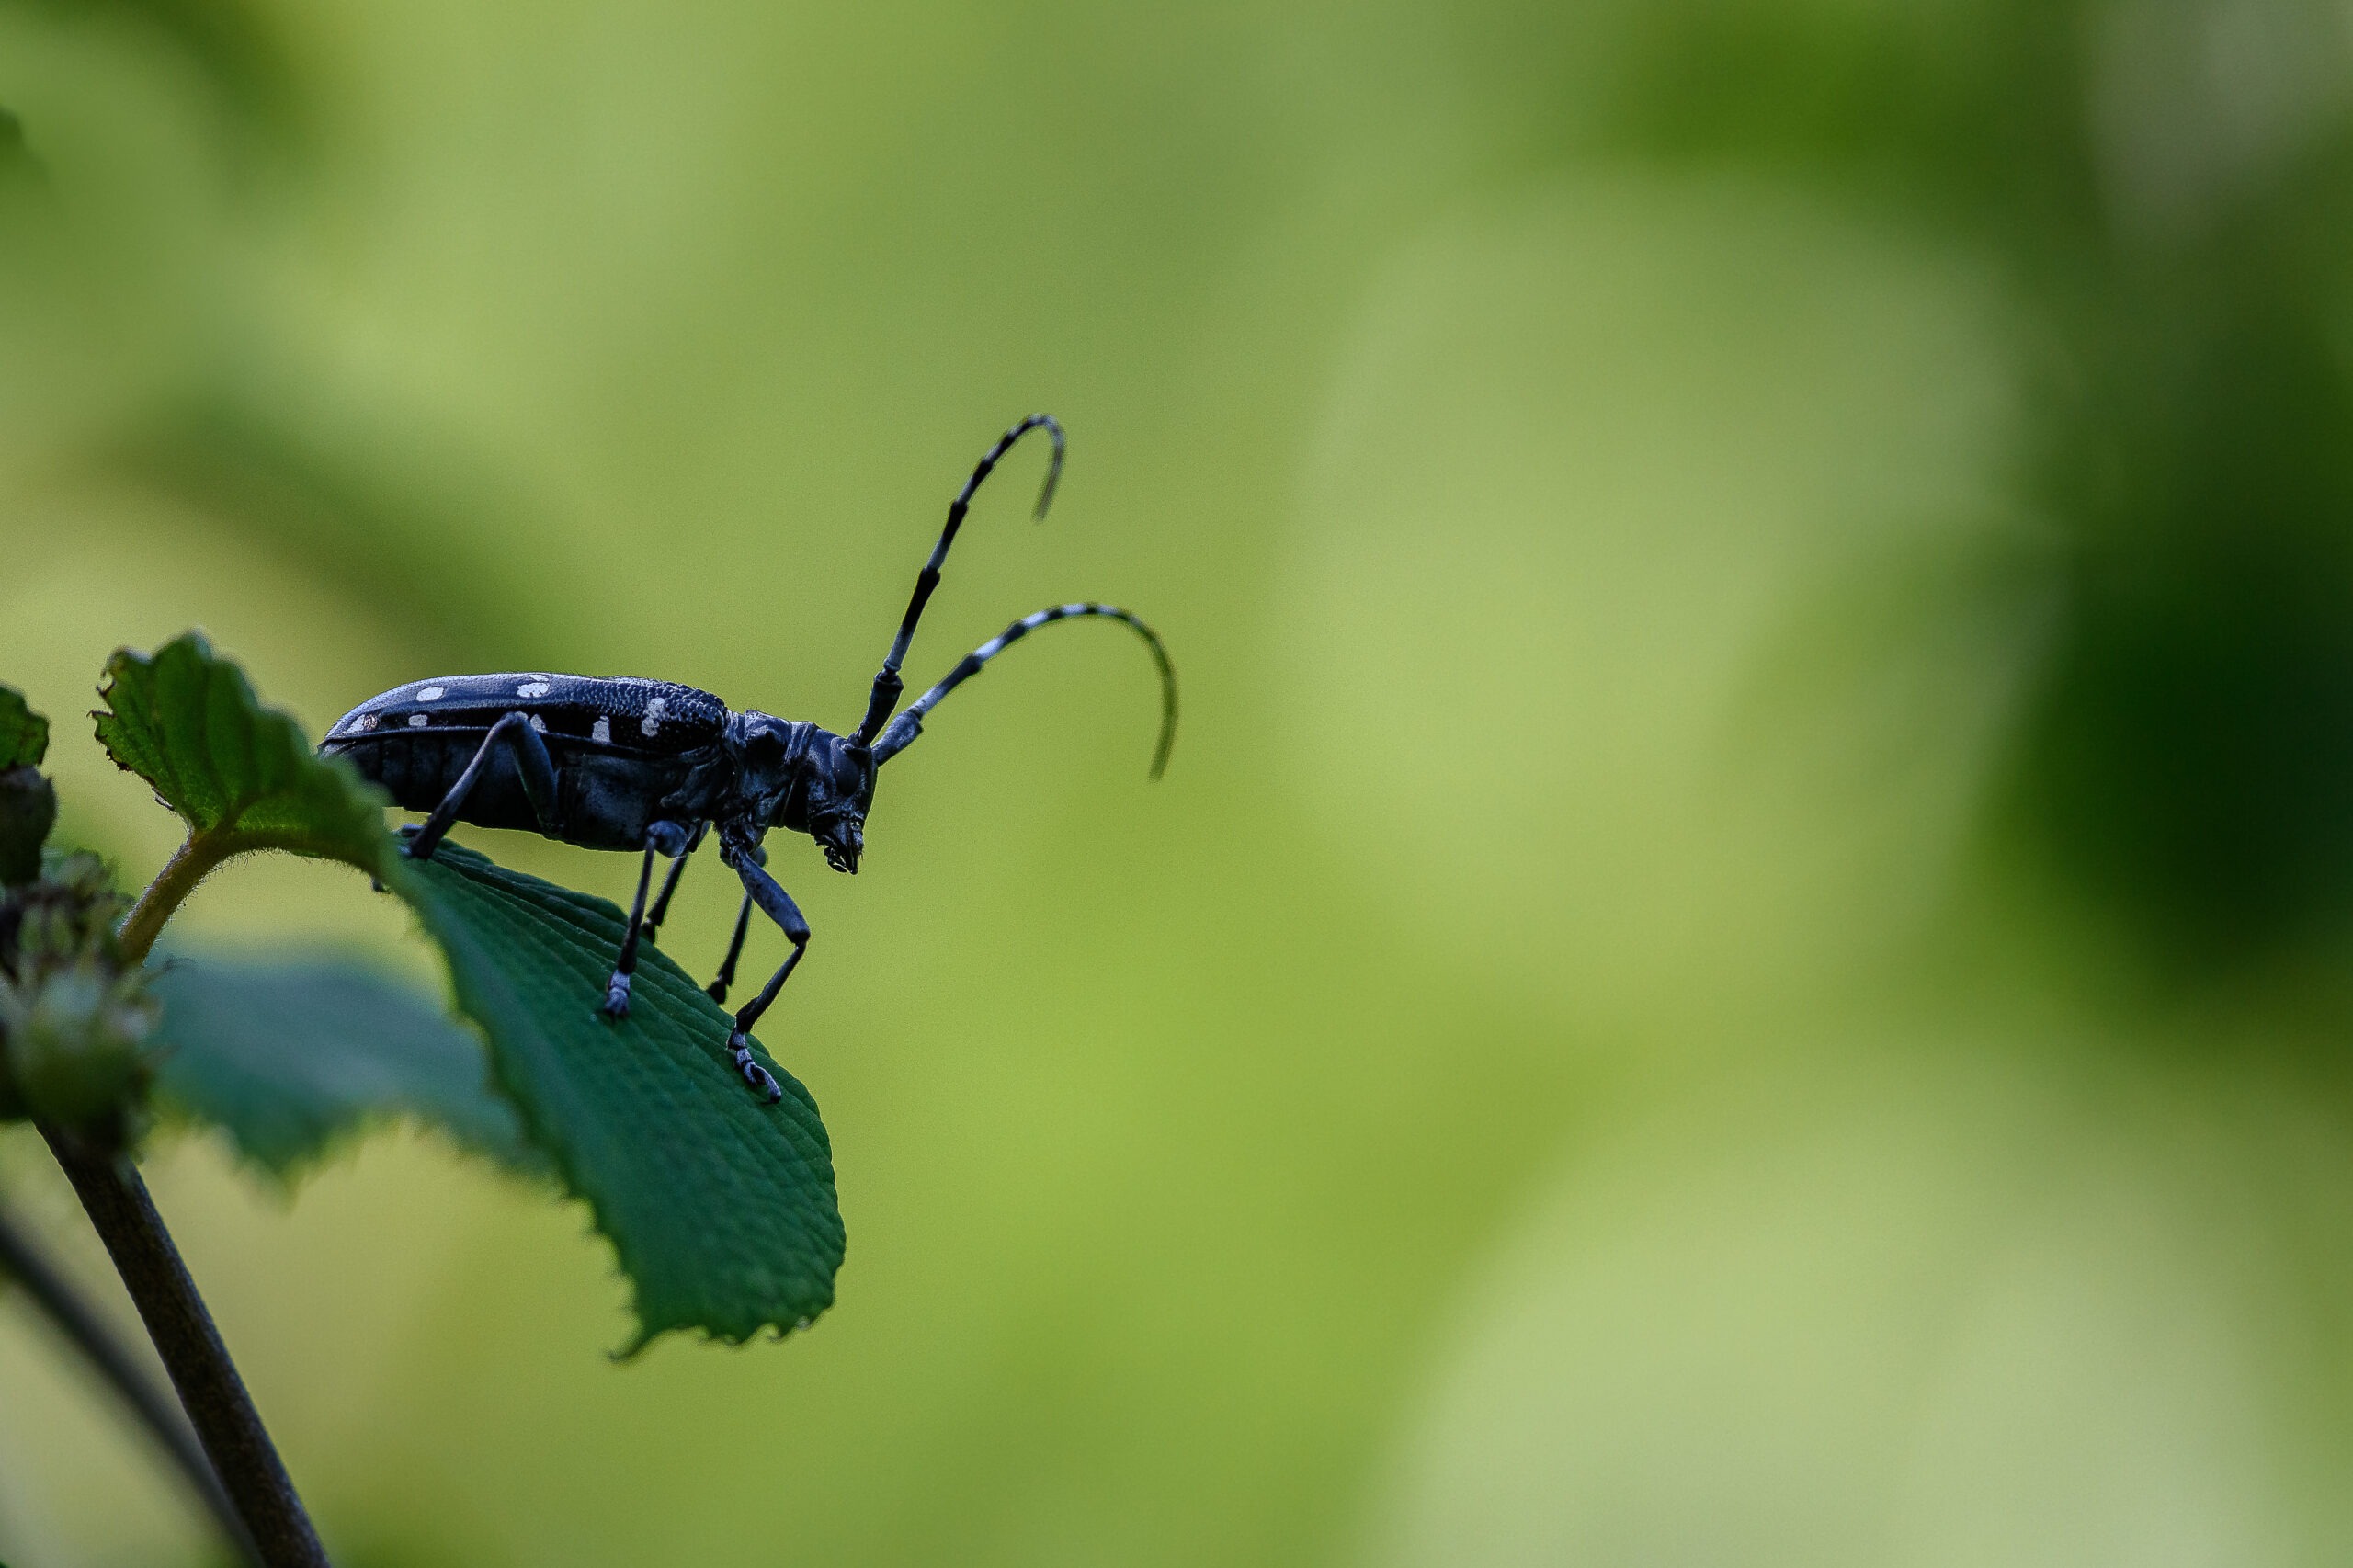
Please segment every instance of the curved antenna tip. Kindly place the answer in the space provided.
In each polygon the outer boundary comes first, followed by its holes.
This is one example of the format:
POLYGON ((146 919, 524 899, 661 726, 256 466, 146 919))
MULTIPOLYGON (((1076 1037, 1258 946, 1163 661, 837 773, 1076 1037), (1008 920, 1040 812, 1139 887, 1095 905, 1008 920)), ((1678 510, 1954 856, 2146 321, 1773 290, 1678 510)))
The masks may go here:
MULTIPOLYGON (((1163 778, 1173 749, 1177 717, 1174 669, 1166 664, 1164 653, 1162 660, 1162 671, 1164 681, 1164 711, 1163 722, 1154 754, 1148 774, 1148 780, 1156 782, 1163 778)), ((1156 637, 1154 651, 1159 652, 1156 637)))
POLYGON ((1173 749, 1178 713, 1177 687, 1173 666, 1157 634, 1140 621, 1131 620, 1131 624, 1144 634, 1162 677, 1164 707, 1163 722, 1154 755, 1148 775, 1149 781, 1157 781, 1163 777, 1173 749))
POLYGON ((1043 521, 1056 492, 1065 456, 1066 437, 1063 426, 1051 415, 1039 413, 1024 422, 1026 426, 1045 428, 1052 441, 1050 463, 1033 514, 1033 520, 1043 521))

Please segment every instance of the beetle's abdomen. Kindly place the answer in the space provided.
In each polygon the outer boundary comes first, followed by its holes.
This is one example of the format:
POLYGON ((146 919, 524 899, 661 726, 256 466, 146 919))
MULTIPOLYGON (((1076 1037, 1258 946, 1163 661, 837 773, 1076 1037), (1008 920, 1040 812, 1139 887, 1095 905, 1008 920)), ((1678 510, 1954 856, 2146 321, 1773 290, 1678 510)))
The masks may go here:
MULTIPOLYGON (((347 756, 362 775, 382 786, 398 807, 427 812, 439 804, 480 749, 487 728, 452 729, 422 733, 401 731, 383 732, 347 742, 331 739, 321 750, 347 756)), ((494 752, 465 805, 461 818, 477 825, 534 829, 538 825, 511 758, 494 752)))
MULTIPOLYGON (((344 756, 405 809, 428 812, 440 804, 479 751, 494 722, 510 712, 524 712, 547 746, 558 778, 558 818, 552 836, 590 848, 637 849, 655 816, 690 817, 709 809, 698 800, 682 812, 664 806, 711 761, 723 731, 727 710, 715 696, 675 683, 528 674, 438 678, 400 687, 354 709, 331 729, 321 752, 344 756)), ((493 751, 458 818, 477 826, 545 831, 525 792, 513 756, 503 746, 493 751)))

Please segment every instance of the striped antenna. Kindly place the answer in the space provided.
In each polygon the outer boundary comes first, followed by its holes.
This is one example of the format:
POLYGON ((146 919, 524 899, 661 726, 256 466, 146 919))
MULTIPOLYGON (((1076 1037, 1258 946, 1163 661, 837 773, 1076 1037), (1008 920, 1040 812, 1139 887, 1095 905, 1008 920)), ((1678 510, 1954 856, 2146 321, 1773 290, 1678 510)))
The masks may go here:
POLYGON ((889 718, 904 687, 899 672, 928 599, 938 584, 946 558, 978 489, 1007 452, 1030 430, 1043 428, 1050 433, 1052 445, 1051 460, 1036 505, 1035 517, 1042 521, 1052 499, 1064 460, 1066 442, 1063 427, 1052 416, 1040 413, 1026 417, 1006 432, 985 453, 950 506, 943 530, 918 578, 896 637, 874 682, 868 710, 853 739, 853 745, 870 745, 889 718))
POLYGON ((1142 619, 1118 607, 1093 602, 1054 606, 1021 619, 967 655, 945 677, 898 714, 872 748, 878 767, 918 737, 923 718, 952 690, 977 673, 998 653, 1039 628, 1061 620, 1091 617, 1113 619, 1132 629, 1145 640, 1161 676, 1164 718, 1149 777, 1161 778, 1172 749, 1177 717, 1177 687, 1173 667, 1160 637, 1142 619))

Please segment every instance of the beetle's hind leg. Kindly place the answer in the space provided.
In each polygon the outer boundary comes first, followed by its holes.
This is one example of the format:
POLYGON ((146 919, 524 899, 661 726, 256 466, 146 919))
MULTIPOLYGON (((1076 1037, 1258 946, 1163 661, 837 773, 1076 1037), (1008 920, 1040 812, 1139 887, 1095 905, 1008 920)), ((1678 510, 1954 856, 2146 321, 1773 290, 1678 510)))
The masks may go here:
POLYGON ((552 762, 545 744, 526 713, 513 710, 493 724, 476 753, 443 799, 404 846, 404 855, 418 860, 429 859, 453 824, 481 778, 494 747, 505 744, 516 760, 524 791, 542 831, 551 836, 560 836, 557 811, 558 790, 552 762))
MULTIPOLYGON (((654 858, 659 853, 681 863, 693 840, 688 830, 674 823, 657 822, 650 825, 633 903, 615 967, 608 983, 602 1011, 616 1019, 627 1017, 629 1011, 632 981, 641 940, 652 927, 644 918, 654 858)), ((676 879, 675 866, 671 882, 676 879)), ((664 901, 669 896, 665 887, 664 901)))

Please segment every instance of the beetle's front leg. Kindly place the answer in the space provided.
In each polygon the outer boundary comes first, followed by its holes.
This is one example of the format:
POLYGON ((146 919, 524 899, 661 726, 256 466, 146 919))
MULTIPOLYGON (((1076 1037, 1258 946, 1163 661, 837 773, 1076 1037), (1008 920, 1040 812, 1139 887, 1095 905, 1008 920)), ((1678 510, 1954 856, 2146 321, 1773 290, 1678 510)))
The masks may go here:
POLYGON ((782 1091, 772 1074, 751 1057, 749 1030, 775 999, 805 952, 812 932, 795 903, 779 883, 747 855, 726 851, 727 861, 738 873, 751 900, 778 925, 792 944, 791 951, 760 993, 736 1014, 728 1044, 732 1058, 749 1084, 763 1092, 771 1103, 782 1098, 782 1091))
POLYGON ((657 822, 648 826, 645 847, 634 899, 614 971, 610 978, 602 1010, 614 1019, 627 1017, 640 942, 647 927, 643 919, 655 855, 659 854, 675 859, 683 857, 693 840, 688 830, 675 823, 657 822))

